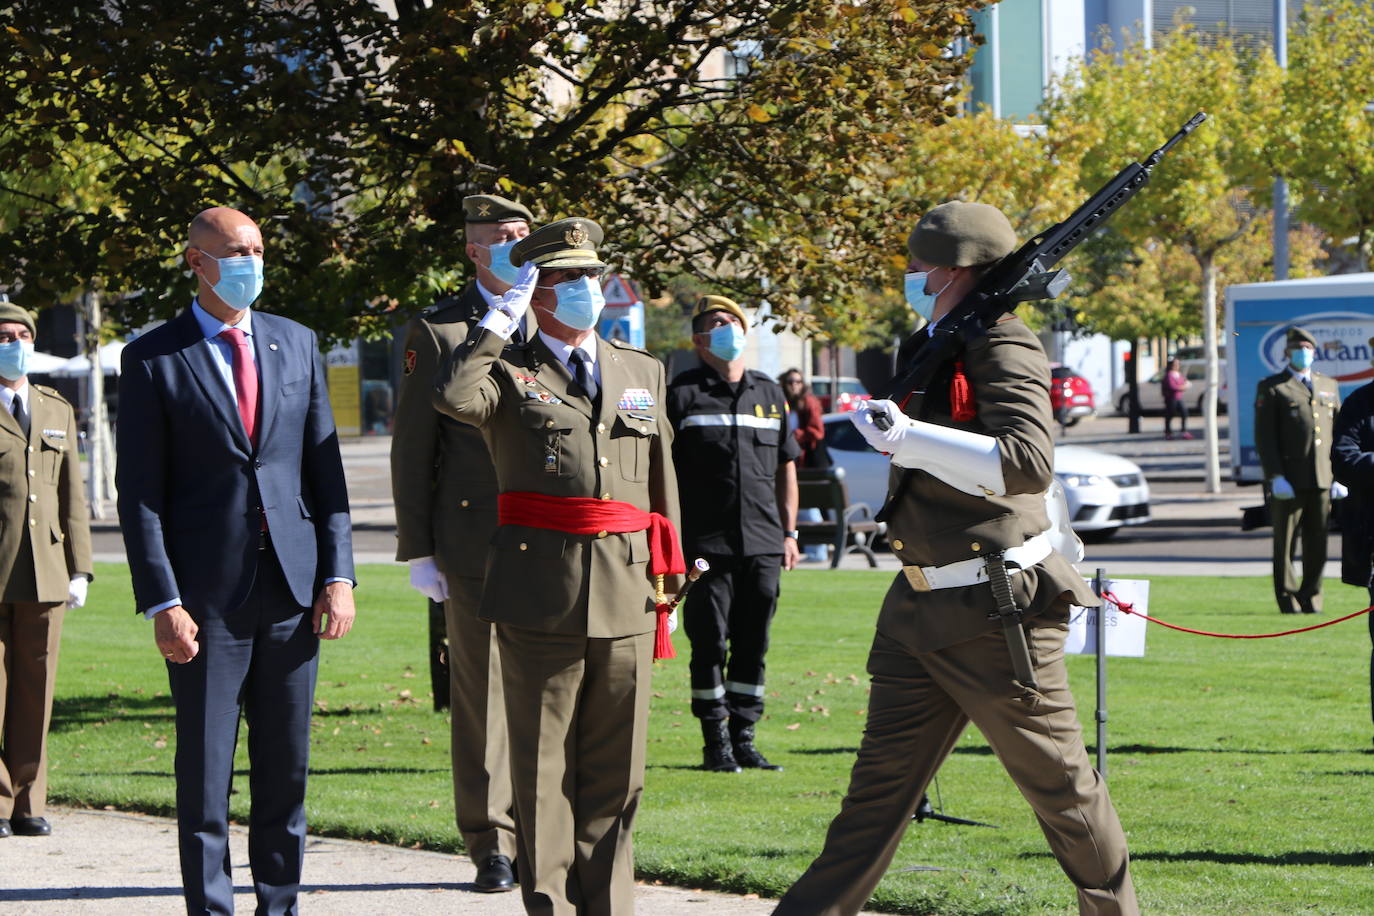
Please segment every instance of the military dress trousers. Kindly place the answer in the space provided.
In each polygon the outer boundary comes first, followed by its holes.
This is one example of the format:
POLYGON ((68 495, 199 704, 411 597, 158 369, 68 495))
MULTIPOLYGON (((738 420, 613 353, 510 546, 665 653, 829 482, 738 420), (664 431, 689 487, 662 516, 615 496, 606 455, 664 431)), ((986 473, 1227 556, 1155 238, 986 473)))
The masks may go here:
POLYGON ((494 626, 479 616, 488 549, 496 531, 496 473, 480 430, 438 412, 432 404, 436 371, 452 350, 467 338, 470 323, 484 314, 488 305, 474 282, 459 295, 407 324, 391 452, 391 479, 396 512, 398 561, 432 556, 447 580, 449 595, 444 604, 448 651, 452 775, 456 822, 469 855, 478 863, 497 853, 513 859, 516 854, 504 702, 494 626))
MULTIPOLYGON (((634 888, 632 830, 642 792, 655 613, 654 586, 648 575, 648 532, 578 534, 513 524, 499 526, 490 550, 480 614, 497 625, 509 735, 521 893, 527 913, 608 915, 633 913, 634 888)), ((539 336, 515 347, 482 326, 474 326, 450 356, 436 383, 435 405, 446 414, 481 429, 494 462, 500 491, 621 501, 678 523, 680 517, 671 450, 673 434, 664 412, 665 387, 663 366, 649 354, 620 343, 597 338, 598 396, 590 399, 539 336)), ((664 582, 670 593, 680 587, 679 576, 664 582)))
POLYGON ((1299 375, 1286 369, 1262 380, 1257 387, 1255 403, 1255 443, 1265 480, 1273 532, 1272 549, 1272 574, 1276 602, 1282 612, 1319 612, 1322 607, 1322 576, 1327 556, 1327 532, 1330 507, 1329 490, 1332 483, 1331 454, 1335 417, 1341 403, 1336 380, 1312 371, 1310 388, 1299 375), (1274 499, 1267 482, 1281 475, 1294 487, 1293 499, 1274 499), (1300 539, 1303 573, 1300 582, 1293 572, 1293 549, 1300 539))
POLYGON ((707 365, 681 372, 668 389, 668 414, 675 431, 673 450, 680 492, 688 496, 683 502, 684 551, 688 559, 704 557, 711 565, 685 601, 684 627, 691 644, 691 712, 704 719, 736 718, 755 723, 764 709, 765 662, 770 624, 777 605, 784 536, 777 498, 778 467, 800 457, 800 448, 786 426, 786 399, 780 386, 764 373, 748 369, 739 383, 732 384, 707 365))
MULTIPOLYGON (((1053 552, 1041 562, 1010 576, 1017 606, 1027 612, 1023 622, 1036 688, 1018 682, 988 583, 919 592, 904 573, 895 577, 883 603, 867 668, 872 680, 865 730, 846 795, 817 859, 782 899, 777 914, 856 914, 883 876, 929 782, 970 721, 979 728, 1036 814, 1051 850, 1076 888, 1081 914, 1137 914, 1124 834, 1103 782, 1087 757, 1062 655, 1070 604, 1095 605, 1099 602, 1065 558, 1053 552)), ((960 354, 976 410, 972 420, 955 422, 950 411, 951 364, 939 371, 925 393, 905 398, 905 411, 915 418, 996 438, 1007 495, 974 496, 956 489, 931 473, 894 468, 889 540, 903 565, 941 566, 1016 547, 1049 528, 1043 495, 1053 478, 1049 367, 1039 341, 1019 319, 1008 314, 960 354)), ((909 350, 919 350, 928 340, 916 339, 909 350)))

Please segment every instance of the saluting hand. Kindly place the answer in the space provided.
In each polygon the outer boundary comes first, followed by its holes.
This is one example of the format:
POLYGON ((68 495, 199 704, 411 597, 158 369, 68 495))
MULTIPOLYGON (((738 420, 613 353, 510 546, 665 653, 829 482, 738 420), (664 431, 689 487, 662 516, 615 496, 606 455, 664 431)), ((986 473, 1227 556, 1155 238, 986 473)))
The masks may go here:
POLYGON ((495 298, 494 307, 501 309, 517 322, 522 319, 530 304, 538 279, 539 273, 537 265, 532 261, 526 261, 520 268, 514 285, 506 292, 495 298))
POLYGON ((313 628, 315 633, 324 639, 337 639, 347 634, 352 627, 356 613, 351 582, 332 582, 325 585, 314 602, 313 609, 313 628), (327 614, 327 621, 323 620, 327 614))
POLYGON ((190 661, 198 654, 199 645, 195 638, 198 633, 198 626, 184 607, 177 605, 168 608, 154 615, 154 633, 157 646, 164 659, 175 664, 184 664, 190 661))

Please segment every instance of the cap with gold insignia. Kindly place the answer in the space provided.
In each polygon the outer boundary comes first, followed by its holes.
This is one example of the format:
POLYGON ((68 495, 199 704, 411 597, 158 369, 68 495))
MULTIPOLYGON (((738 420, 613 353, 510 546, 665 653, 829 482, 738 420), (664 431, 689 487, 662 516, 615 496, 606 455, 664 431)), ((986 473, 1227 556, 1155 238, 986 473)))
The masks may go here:
POLYGON ((713 311, 722 311, 730 313, 738 317, 746 332, 749 326, 749 321, 742 307, 732 300, 723 296, 711 294, 707 294, 698 299, 692 311, 691 316, 694 325, 697 317, 713 311))
POLYGON ((984 265, 1000 260, 1017 247, 1016 235, 1005 215, 995 207, 985 204, 950 200, 933 208, 922 217, 908 238, 907 247, 912 258, 934 267, 963 267, 984 265))
POLYGON ((36 335, 35 321, 31 313, 15 303, 8 301, 0 301, 0 322, 17 322, 27 327, 31 334, 36 335))
POLYGON ((603 240, 603 231, 596 222, 585 218, 567 218, 544 225, 519 241, 511 250, 510 259, 513 266, 520 267, 528 260, 541 268, 606 268, 606 264, 599 260, 596 248, 603 240))
POLYGON ((1292 349, 1303 343, 1311 344, 1315 348, 1317 344, 1316 338, 1308 332, 1296 326, 1291 326, 1287 329, 1286 336, 1286 349, 1292 349))
POLYGON ((533 217, 529 210, 519 203, 494 195, 479 194, 467 196, 463 199, 464 219, 465 223, 500 223, 516 221, 533 222, 533 217))

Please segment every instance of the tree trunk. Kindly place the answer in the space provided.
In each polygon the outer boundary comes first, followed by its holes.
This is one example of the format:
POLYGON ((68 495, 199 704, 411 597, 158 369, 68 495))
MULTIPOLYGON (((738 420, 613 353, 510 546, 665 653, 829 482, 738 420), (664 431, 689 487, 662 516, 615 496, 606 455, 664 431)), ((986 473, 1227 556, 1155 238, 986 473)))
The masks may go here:
POLYGON ((1139 399, 1139 384, 1138 373, 1139 339, 1132 338, 1126 375, 1128 406, 1128 433, 1133 434, 1139 434, 1141 430, 1140 424, 1141 410, 1139 399))
POLYGON ((105 519, 105 501, 113 496, 111 481, 111 453, 104 395, 104 371, 99 359, 100 332, 103 322, 103 311, 99 294, 88 290, 84 295, 83 319, 85 323, 84 348, 89 364, 89 373, 87 381, 87 492, 92 518, 105 519))
POLYGON ((1217 337, 1217 273, 1214 254, 1206 254, 1199 258, 1203 282, 1203 334, 1206 363, 1205 389, 1203 406, 1205 437, 1204 460, 1205 464, 1206 492, 1214 494, 1221 493, 1217 412, 1219 385, 1219 371, 1217 337))

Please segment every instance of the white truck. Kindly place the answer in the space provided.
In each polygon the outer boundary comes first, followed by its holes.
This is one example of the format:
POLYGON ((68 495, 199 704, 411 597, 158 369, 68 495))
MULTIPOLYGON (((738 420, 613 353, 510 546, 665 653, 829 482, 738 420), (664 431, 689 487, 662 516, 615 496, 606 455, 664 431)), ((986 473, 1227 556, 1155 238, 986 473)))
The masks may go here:
POLYGON ((1225 337, 1228 354, 1226 374, 1232 480, 1241 484, 1262 482, 1262 474, 1254 443, 1254 396, 1259 381, 1285 367, 1286 328, 1295 325, 1311 333, 1318 343, 1313 369, 1338 380, 1342 398, 1374 378, 1374 347, 1369 343, 1374 334, 1374 272, 1230 286, 1225 293, 1225 337))

